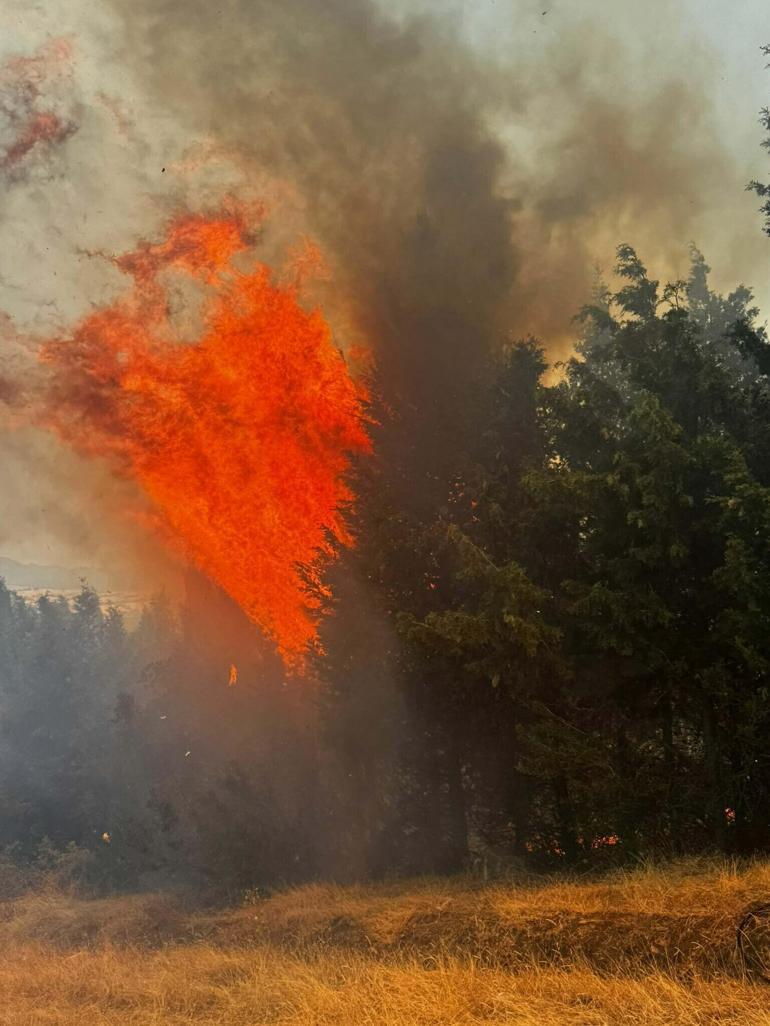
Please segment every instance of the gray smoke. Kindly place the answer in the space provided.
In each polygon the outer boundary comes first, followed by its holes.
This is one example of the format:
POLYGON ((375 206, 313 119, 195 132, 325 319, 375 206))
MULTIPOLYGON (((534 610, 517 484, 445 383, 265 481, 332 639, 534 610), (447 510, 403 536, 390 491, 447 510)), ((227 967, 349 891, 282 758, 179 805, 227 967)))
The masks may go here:
MULTIPOLYGON (((180 205, 214 206, 226 186, 266 195, 286 239, 305 232, 319 241, 331 265, 332 280, 322 297, 342 345, 366 340, 375 350, 388 402, 428 464, 462 419, 468 390, 501 340, 534 332, 557 358, 569 351, 572 316, 588 296, 598 262, 609 268, 616 243, 633 242, 657 276, 686 275, 689 242, 704 250, 721 286, 768 281, 769 252, 744 182, 765 173, 754 116, 762 101, 737 98, 738 79, 728 85, 732 106, 721 104, 725 70, 682 3, 666 0, 608 5, 595 0, 574 4, 514 0, 507 4, 393 2, 386 12, 372 0, 113 0, 94 15, 92 5, 51 0, 50 15, 39 13, 40 31, 70 30, 81 97, 77 134, 58 148, 68 161, 55 182, 23 190, 16 186, 7 201, 3 307, 25 326, 45 319, 46 296, 59 304, 50 320, 67 322, 116 288, 114 269, 83 251, 119 252, 158 234, 165 216, 180 205), (200 163, 195 183, 179 158, 187 145, 190 166, 200 163)), ((762 65, 760 28, 730 44, 743 65, 762 65)))
MULTIPOLYGON (((386 15, 370 0, 172 0, 113 0, 126 19, 127 57, 192 134, 213 137, 231 158, 289 184, 298 196, 303 226, 319 240, 332 262, 335 288, 344 296, 358 330, 374 347, 388 398, 416 430, 437 435, 458 418, 465 393, 487 355, 505 336, 537 332, 556 353, 564 351, 571 318, 588 295, 597 256, 610 262, 614 245, 625 239, 638 244, 656 269, 680 270, 686 245, 698 231, 709 235, 708 220, 727 182, 735 181, 737 199, 743 178, 720 134, 710 102, 709 62, 691 50, 683 77, 669 47, 656 54, 614 39, 598 20, 571 18, 567 50, 555 39, 533 56, 524 37, 506 59, 471 46, 452 18, 386 15), (632 72, 641 68, 649 77, 634 84, 632 72)), ((510 25, 530 31, 532 4, 514 3, 510 25)), ((663 0, 656 5, 663 20, 677 10, 663 0)))

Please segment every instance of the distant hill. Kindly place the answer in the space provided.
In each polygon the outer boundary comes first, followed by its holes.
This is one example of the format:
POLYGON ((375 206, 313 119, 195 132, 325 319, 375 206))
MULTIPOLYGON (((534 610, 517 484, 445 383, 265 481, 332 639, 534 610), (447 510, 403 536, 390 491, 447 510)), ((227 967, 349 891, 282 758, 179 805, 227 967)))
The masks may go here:
POLYGON ((110 582, 104 571, 90 567, 78 567, 70 568, 53 565, 25 564, 0 555, 0 577, 4 578, 7 586, 12 589, 22 588, 26 589, 31 588, 38 590, 65 591, 78 590, 83 580, 98 591, 107 590, 110 582))

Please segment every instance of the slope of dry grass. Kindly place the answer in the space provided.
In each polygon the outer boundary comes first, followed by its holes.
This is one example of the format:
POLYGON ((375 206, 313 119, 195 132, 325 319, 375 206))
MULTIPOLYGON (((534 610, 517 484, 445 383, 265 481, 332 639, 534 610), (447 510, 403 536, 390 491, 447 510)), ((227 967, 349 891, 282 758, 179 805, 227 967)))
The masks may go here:
POLYGON ((687 863, 613 875, 596 882, 519 880, 485 886, 467 879, 372 887, 308 886, 216 914, 186 910, 179 900, 150 895, 88 901, 54 893, 30 895, 0 906, 0 1024, 56 1024, 61 1026, 200 1023, 209 1026, 360 1026, 479 1026, 553 1024, 576 1026, 705 1026, 712 1023, 770 1026, 770 988, 743 977, 733 954, 735 922, 744 905, 770 896, 770 864, 758 862, 741 868, 723 863, 687 863))

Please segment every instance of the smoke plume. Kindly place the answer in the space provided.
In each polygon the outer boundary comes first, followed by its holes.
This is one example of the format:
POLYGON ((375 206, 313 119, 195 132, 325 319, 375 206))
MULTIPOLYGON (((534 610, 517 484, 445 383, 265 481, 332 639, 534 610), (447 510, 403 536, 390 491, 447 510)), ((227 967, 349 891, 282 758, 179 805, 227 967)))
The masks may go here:
MULTIPOLYGON (((507 338, 536 333, 557 359, 570 349, 572 316, 589 295, 597 262, 608 268, 617 242, 634 242, 656 276, 686 275, 688 243, 695 240, 715 267, 718 287, 767 279, 768 248, 756 226, 755 201, 742 190, 746 180, 764 175, 762 156, 754 136, 754 100, 745 99, 745 135, 736 143, 734 109, 729 132, 718 109, 722 69, 678 3, 661 0, 643 6, 620 2, 611 25, 599 0, 570 6, 517 0, 509 5, 410 3, 379 6, 372 0, 228 0, 216 6, 197 0, 111 0, 95 19, 90 5, 52 0, 45 10, 16 20, 36 27, 26 45, 9 40, 6 67, 31 71, 32 84, 9 89, 17 128, 3 138, 3 152, 19 154, 13 169, 5 168, 5 245, 0 256, 0 303, 22 332, 65 336, 94 306, 110 302, 123 286, 113 264, 93 254, 129 252, 140 239, 158 239, 171 215, 215 208, 226 191, 267 201, 270 230, 292 241, 304 232, 319 242, 333 273, 321 300, 340 347, 363 342, 374 348, 384 400, 401 428, 383 440, 408 452, 408 477, 423 482, 467 428, 468 398, 489 355, 507 338), (21 154, 22 127, 50 111, 64 128, 21 154), (66 32, 73 42, 65 61, 39 43, 53 32, 66 32)), ((13 442, 20 467, 22 440, 29 455, 17 492, 45 494, 47 510, 66 505, 66 520, 84 530, 95 494, 114 489, 106 468, 92 468, 87 493, 46 484, 60 459, 57 447, 30 435, 13 442)), ((82 544, 104 548, 104 559, 117 558, 125 546, 107 517, 82 544)), ((17 538, 27 530, 29 502, 5 519, 17 538)), ((270 264, 270 239, 260 249, 270 264)))
MULTIPOLYGON (((626 238, 639 246, 657 271, 679 271, 691 236, 714 235, 710 209, 732 179, 739 197, 742 176, 723 141, 710 103, 709 62, 697 49, 689 51, 685 78, 677 71, 676 42, 657 51, 613 38, 603 19, 571 16, 561 8, 533 13, 530 3, 514 4, 507 57, 473 46, 452 17, 386 14, 371 0, 233 0, 215 6, 200 0, 113 0, 125 17, 128 58, 193 134, 210 136, 230 158, 291 184, 305 225, 331 257, 335 284, 350 305, 356 327, 373 344, 389 400, 427 448, 437 448, 461 415, 465 396, 489 353, 507 335, 539 334, 556 354, 565 352, 571 318, 588 295, 598 258, 610 263, 613 247, 626 238), (556 33, 534 52, 536 33, 546 33, 547 23, 565 25, 566 50, 556 33)), ((659 22, 669 30, 670 4, 658 2, 659 22)))

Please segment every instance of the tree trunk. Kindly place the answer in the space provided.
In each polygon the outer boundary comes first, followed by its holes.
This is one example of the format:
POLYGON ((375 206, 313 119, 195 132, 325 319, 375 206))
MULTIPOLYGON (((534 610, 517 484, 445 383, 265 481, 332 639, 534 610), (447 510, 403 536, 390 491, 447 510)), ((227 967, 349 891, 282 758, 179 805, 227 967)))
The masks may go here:
POLYGON ((570 865, 576 863, 578 852, 578 846, 575 814, 567 779, 563 775, 553 779, 553 789, 556 802, 556 808, 559 826, 559 845, 564 854, 566 862, 570 865))
POLYGON ((673 725, 673 706, 670 686, 667 682, 660 700, 661 724, 664 766, 666 779, 664 797, 664 808, 662 814, 664 827, 669 843, 678 849, 679 847, 673 806, 676 775, 676 759, 674 746, 673 725))
POLYGON ((446 767, 448 816, 447 860, 449 871, 458 871, 468 864, 468 832, 466 798, 463 777, 462 750, 458 736, 458 728, 455 724, 449 732, 445 763, 446 767))
POLYGON ((702 717, 705 771, 708 789, 707 815, 714 842, 720 851, 725 852, 727 847, 726 812, 728 805, 724 790, 724 784, 720 749, 718 735, 716 711, 712 700, 707 696, 704 702, 702 717))
POLYGON ((634 805, 633 783, 631 779, 633 760, 629 752, 629 744, 622 717, 617 726, 615 742, 616 746, 616 757, 615 761, 621 789, 618 827, 622 842, 622 854, 632 858, 636 855, 638 850, 636 830, 637 822, 634 805))

